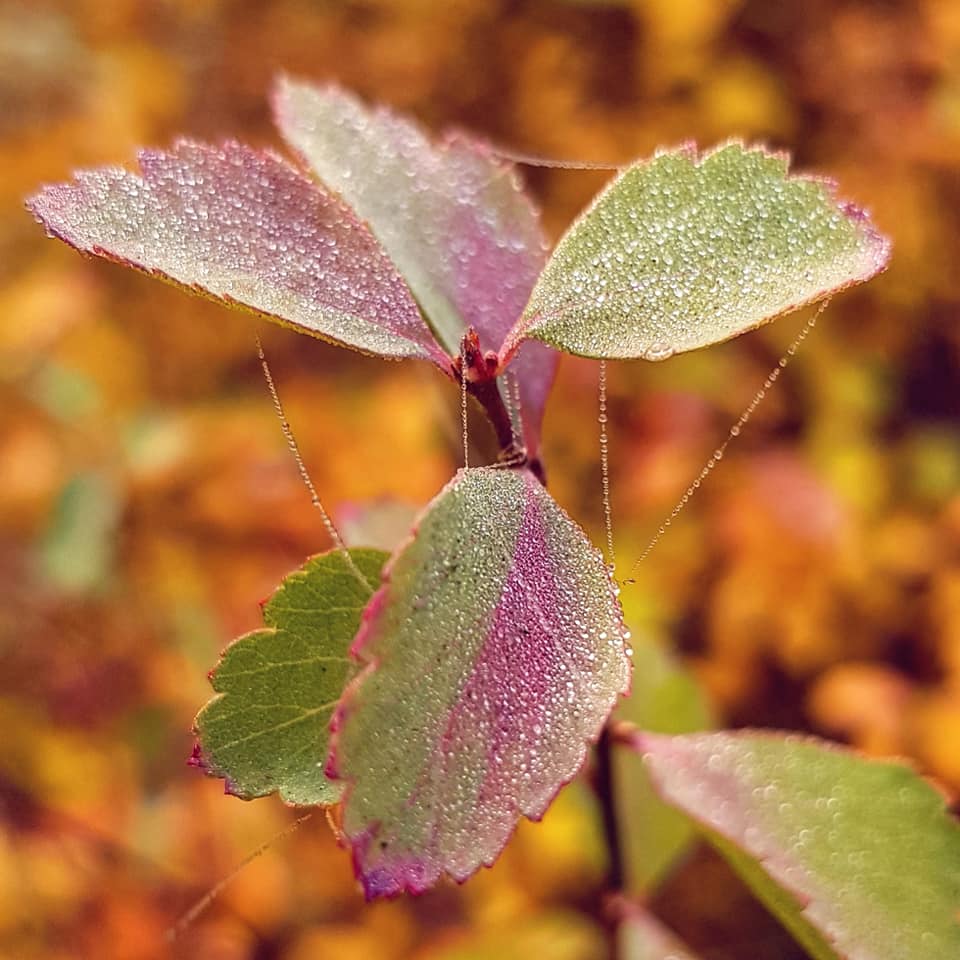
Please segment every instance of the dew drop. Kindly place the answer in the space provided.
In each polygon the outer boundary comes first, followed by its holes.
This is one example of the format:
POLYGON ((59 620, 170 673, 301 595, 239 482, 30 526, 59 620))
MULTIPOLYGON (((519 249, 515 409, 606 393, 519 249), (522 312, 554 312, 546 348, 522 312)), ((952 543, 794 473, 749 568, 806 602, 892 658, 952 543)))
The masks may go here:
POLYGON ((665 341, 658 341, 649 345, 642 355, 645 360, 656 362, 663 361, 672 357, 675 351, 672 345, 665 341))

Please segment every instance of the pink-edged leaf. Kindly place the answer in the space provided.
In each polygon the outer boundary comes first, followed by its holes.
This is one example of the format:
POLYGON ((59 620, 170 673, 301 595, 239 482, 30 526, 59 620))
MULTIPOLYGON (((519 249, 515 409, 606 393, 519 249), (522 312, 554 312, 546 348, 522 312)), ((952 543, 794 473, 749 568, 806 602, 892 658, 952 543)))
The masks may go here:
POLYGON ((939 960, 960 955, 960 825, 946 813, 943 796, 903 763, 866 759, 853 751, 807 737, 745 731, 677 736, 638 734, 635 738, 662 798, 690 816, 757 894, 813 956, 821 960, 939 960))
POLYGON ((890 242, 875 230, 866 212, 836 198, 834 183, 788 173, 788 156, 733 141, 700 155, 692 145, 659 153, 624 170, 599 194, 558 243, 504 349, 503 361, 524 338, 533 338, 570 353, 599 358, 640 358, 656 360, 731 338, 777 316, 874 276, 888 263, 890 242))
POLYGON ((461 471, 422 514, 410 540, 396 552, 384 571, 384 584, 370 602, 351 652, 367 666, 347 688, 333 720, 328 774, 345 781, 342 830, 368 898, 423 891, 445 873, 460 881, 498 856, 521 814, 537 820, 561 786, 575 775, 617 698, 630 684, 621 611, 602 557, 529 471, 482 468, 461 471))
MULTIPOLYGON (((456 357, 466 328, 474 327, 484 350, 497 350, 522 311, 544 263, 546 247, 536 211, 510 163, 497 157, 484 143, 458 133, 434 143, 417 124, 382 107, 371 108, 336 86, 316 86, 282 77, 274 93, 275 118, 282 134, 323 182, 337 191, 366 220, 402 273, 445 349, 456 357)), ((539 426, 556 366, 556 355, 542 345, 530 343, 515 360, 527 446, 533 454, 538 444, 539 426)))
POLYGON ((140 176, 116 166, 79 173, 71 183, 47 186, 28 201, 29 208, 50 233, 82 251, 126 264, 327 340, 381 356, 430 359, 449 372, 449 361, 436 343, 406 285, 369 230, 341 200, 277 156, 229 141, 217 147, 181 140, 168 152, 146 150, 139 153, 140 176))

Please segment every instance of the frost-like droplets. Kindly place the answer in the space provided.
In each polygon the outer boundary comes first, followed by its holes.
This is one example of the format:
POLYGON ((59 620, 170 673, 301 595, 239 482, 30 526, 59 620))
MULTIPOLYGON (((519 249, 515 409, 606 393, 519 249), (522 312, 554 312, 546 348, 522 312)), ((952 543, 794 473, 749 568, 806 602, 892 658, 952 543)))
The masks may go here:
POLYGON ((643 355, 644 359, 655 362, 669 359, 675 352, 674 347, 667 341, 654 341, 646 350, 643 355))
POLYGON ((333 342, 383 356, 431 359, 446 370, 450 364, 424 322, 404 281, 369 230, 341 200, 273 154, 230 142, 215 147, 181 140, 168 152, 145 150, 139 154, 141 176, 113 167, 79 173, 73 183, 45 187, 27 205, 49 232, 82 251, 141 269, 333 342))
POLYGON ((369 604, 352 650, 367 667, 348 687, 334 720, 329 773, 345 781, 343 831, 368 897, 423 891, 445 873, 461 881, 497 857, 521 815, 539 819, 560 787, 574 776, 615 702, 630 684, 621 612, 601 556, 529 471, 482 468, 461 471, 424 512, 411 540, 394 555, 384 573, 384 584, 369 604))
MULTIPOLYGON (((383 107, 369 108, 354 96, 334 86, 318 86, 282 78, 274 92, 275 119, 284 137, 324 182, 339 193, 371 228, 405 278, 447 353, 456 357, 463 334, 473 326, 484 350, 497 350, 525 306, 547 255, 537 212, 510 163, 499 158, 483 143, 459 133, 434 143, 416 123, 383 107)), ((540 423, 556 364, 555 353, 531 342, 514 362, 520 391, 523 433, 531 456, 536 452, 540 423)))
POLYGON ((875 275, 887 263, 890 243, 875 231, 865 213, 836 199, 830 182, 787 174, 787 157, 733 142, 700 156, 690 147, 663 153, 626 169, 596 199, 562 238, 540 277, 522 317, 503 345, 502 359, 507 360, 520 342, 531 337, 571 353, 598 358, 641 358, 655 360, 733 337, 785 312, 875 275))
POLYGON ((946 813, 944 799, 911 769, 899 763, 868 760, 850 751, 809 738, 742 732, 669 737, 638 733, 635 746, 645 755, 652 778, 664 800, 691 816, 769 906, 817 957, 851 960, 938 960, 960 956, 960 924, 956 913, 960 899, 960 826, 946 813))

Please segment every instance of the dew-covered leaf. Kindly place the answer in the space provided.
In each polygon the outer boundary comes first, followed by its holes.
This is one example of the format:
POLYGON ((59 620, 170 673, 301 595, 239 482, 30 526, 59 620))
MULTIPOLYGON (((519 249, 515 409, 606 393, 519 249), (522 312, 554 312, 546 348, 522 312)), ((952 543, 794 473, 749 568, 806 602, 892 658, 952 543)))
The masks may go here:
MULTIPOLYGON (((370 226, 403 275, 445 350, 457 356, 462 335, 472 325, 484 350, 497 350, 521 313, 545 261, 546 246, 536 210, 509 162, 498 158, 486 144, 458 133, 434 143, 416 123, 383 107, 370 108, 342 89, 280 78, 274 99, 276 121, 284 137, 324 183, 337 191, 370 226)), ((541 344, 529 343, 515 360, 527 445, 533 453, 538 443, 539 427, 556 364, 556 355, 541 344)))
POLYGON ((388 555, 375 549, 352 549, 349 554, 368 584, 363 584, 338 550, 318 556, 287 577, 262 608, 266 627, 241 637, 228 646, 210 679, 216 695, 202 710, 194 723, 199 740, 193 762, 212 776, 226 778, 228 791, 246 800, 278 791, 286 802, 303 805, 336 803, 340 796, 340 785, 329 780, 324 773, 330 717, 349 677, 355 672, 347 652, 360 624, 361 615, 388 555))
POLYGON ((423 891, 445 873, 461 881, 498 856, 521 814, 539 819, 560 787, 574 776, 619 695, 629 686, 629 667, 620 608, 602 558, 530 472, 481 468, 460 472, 423 513, 411 539, 395 553, 384 572, 384 583, 369 605, 352 650, 367 667, 348 687, 334 718, 329 773, 346 781, 342 827, 368 897, 423 891))
POLYGON ((933 787, 902 763, 872 760, 812 738, 745 732, 681 736, 637 735, 636 742, 664 799, 693 818, 711 841, 800 942, 817 960, 934 960, 960 956, 960 826, 946 813, 944 800, 933 787))
POLYGON ((505 358, 522 338, 535 338, 567 352, 598 358, 642 358, 655 360, 731 338, 783 313, 877 274, 889 257, 889 242, 874 230, 865 212, 834 197, 834 185, 827 181, 788 174, 788 157, 732 142, 699 157, 691 146, 662 154, 627 168, 601 193, 561 239, 505 348, 505 358))
POLYGON ((48 232, 84 252, 120 262, 322 338, 380 356, 432 359, 445 370, 450 364, 424 322, 407 286, 368 228, 340 199, 275 155, 230 142, 215 147, 181 140, 168 152, 146 150, 139 153, 140 176, 117 166, 79 172, 72 182, 44 187, 27 205, 48 232))

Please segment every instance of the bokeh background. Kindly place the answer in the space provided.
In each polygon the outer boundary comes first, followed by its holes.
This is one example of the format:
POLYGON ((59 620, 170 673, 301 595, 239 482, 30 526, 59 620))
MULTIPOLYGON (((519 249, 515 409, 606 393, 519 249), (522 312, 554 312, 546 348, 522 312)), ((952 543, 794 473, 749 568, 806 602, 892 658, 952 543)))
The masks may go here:
MULTIPOLYGON (((691 137, 705 144, 736 134, 793 150, 799 167, 833 175, 894 239, 893 265, 880 279, 837 298, 753 421, 623 594, 640 661, 637 697, 659 690, 657 711, 638 701, 627 708, 653 726, 759 725, 811 730, 879 755, 904 755, 950 791, 960 786, 960 6, 953 0, 622 0, 22 0, 1 0, 0 26, 0 956, 15 958, 332 958, 593 958, 607 955, 598 897, 605 861, 590 788, 572 784, 540 825, 523 824, 501 861, 460 888, 448 886, 419 899, 365 906, 321 815, 256 859, 173 944, 164 933, 200 895, 295 816, 273 797, 245 805, 187 766, 192 718, 209 694, 205 676, 230 638, 259 625, 257 602, 308 555, 328 546, 284 445, 254 359, 255 321, 50 242, 21 207, 24 195, 80 166, 129 161, 137 144, 164 144, 178 134, 276 144, 265 99, 275 71, 333 80, 416 115, 431 128, 464 125, 516 150, 565 159, 623 161, 691 137), (699 703, 681 668, 696 678, 710 709, 699 703)), ((272 328, 264 342, 316 484, 337 515, 384 537, 394 517, 427 502, 458 466, 457 395, 423 366, 371 360, 272 328)), ((802 325, 799 315, 725 345, 658 364, 624 363, 611 369, 613 506, 622 576, 802 325)), ((637 770, 623 763, 621 809, 635 826, 628 848, 636 890, 708 960, 787 958, 799 955, 720 862, 697 847, 667 869, 648 869, 666 835, 637 770)), ((545 455, 554 495, 601 540, 595 364, 565 358, 545 426, 545 455)), ((527 169, 527 180, 554 238, 606 179, 604 173, 527 169)))

